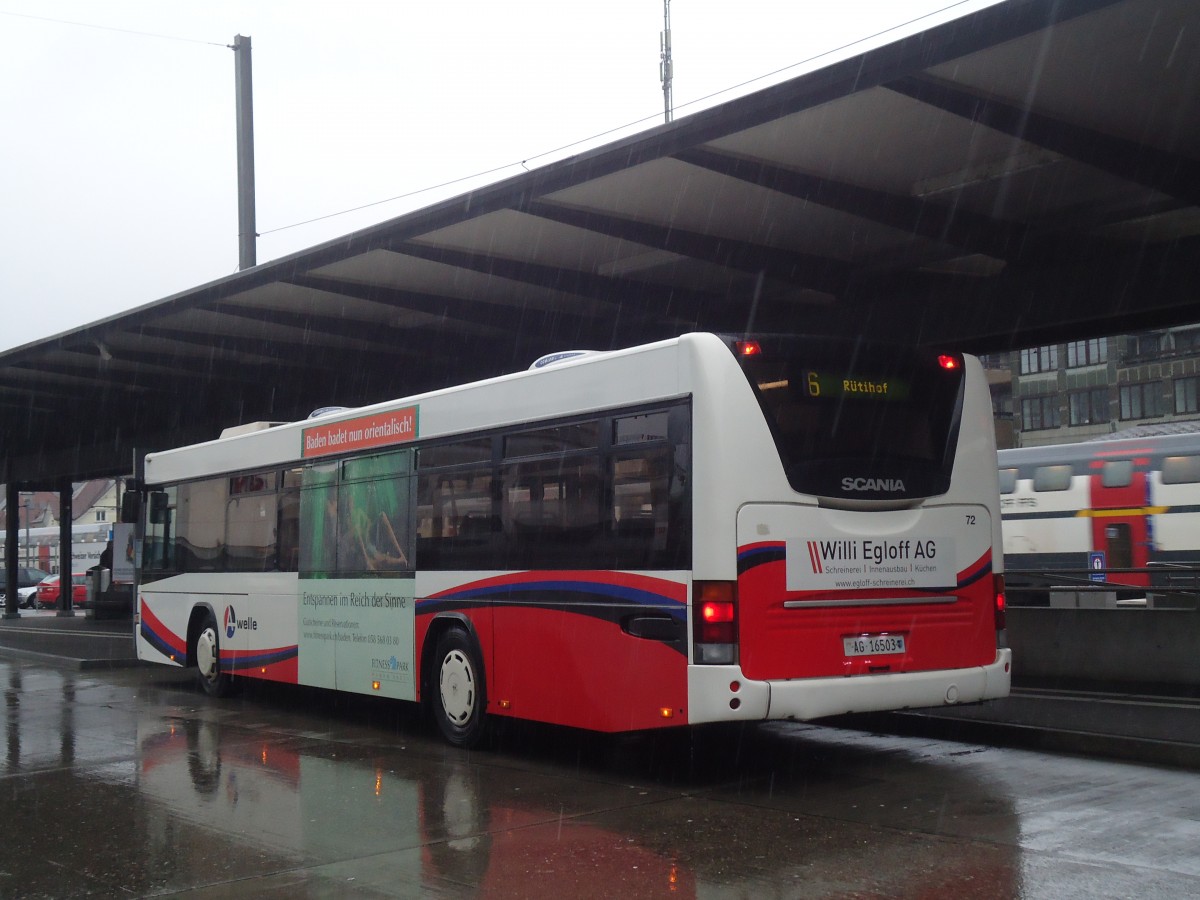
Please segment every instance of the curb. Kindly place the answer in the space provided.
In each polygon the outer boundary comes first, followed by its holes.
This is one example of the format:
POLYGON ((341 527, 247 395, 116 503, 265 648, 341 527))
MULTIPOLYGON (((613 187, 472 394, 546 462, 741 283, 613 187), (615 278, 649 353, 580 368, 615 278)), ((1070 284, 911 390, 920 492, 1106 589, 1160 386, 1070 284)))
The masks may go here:
POLYGON ((97 658, 85 659, 0 645, 0 657, 9 657, 75 669, 86 670, 129 668, 143 665, 143 661, 135 658, 97 658))
POLYGON ((838 721, 849 727, 892 734, 921 736, 960 742, 975 742, 989 745, 1159 765, 1200 771, 1200 745, 1155 739, 1056 729, 1021 724, 958 718, 914 711, 843 717, 838 721))

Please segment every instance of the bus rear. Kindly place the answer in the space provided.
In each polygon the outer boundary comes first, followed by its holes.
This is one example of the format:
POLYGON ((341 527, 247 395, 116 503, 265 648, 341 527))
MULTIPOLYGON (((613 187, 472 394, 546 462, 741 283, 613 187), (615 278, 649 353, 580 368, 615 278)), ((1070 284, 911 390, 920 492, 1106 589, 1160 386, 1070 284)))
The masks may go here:
POLYGON ((979 361, 962 355, 802 338, 763 338, 732 344, 746 382, 713 387, 709 403, 696 399, 697 480, 722 484, 714 498, 697 497, 697 522, 731 516, 736 520, 736 573, 731 577, 705 561, 722 559, 721 548, 697 546, 693 592, 693 654, 688 677, 691 722, 738 718, 813 718, 844 713, 974 702, 1008 694, 1011 653, 1003 647, 1004 601, 994 437, 988 390, 979 361), (720 423, 725 437, 703 462, 705 422, 720 423), (736 394, 748 392, 755 400, 741 403, 736 394))

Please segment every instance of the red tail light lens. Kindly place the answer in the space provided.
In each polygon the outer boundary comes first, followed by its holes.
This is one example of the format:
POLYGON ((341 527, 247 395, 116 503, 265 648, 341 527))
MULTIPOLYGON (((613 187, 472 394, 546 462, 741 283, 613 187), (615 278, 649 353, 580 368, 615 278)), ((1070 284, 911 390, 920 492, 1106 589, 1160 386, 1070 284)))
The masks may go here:
POLYGON ((726 664, 736 662, 737 621, 736 581, 696 581, 693 586, 693 622, 696 663, 726 664))
POLYGON ((942 354, 938 356, 938 363, 940 367, 946 370, 956 370, 962 367, 962 361, 960 356, 952 354, 942 354))
POLYGON ((1006 604, 1005 583, 1003 575, 993 575, 994 583, 994 608, 995 628, 998 632, 1006 629, 1006 604))
POLYGON ((758 356, 762 354, 762 349, 759 341, 748 340, 735 342, 735 349, 738 356, 743 357, 758 356))

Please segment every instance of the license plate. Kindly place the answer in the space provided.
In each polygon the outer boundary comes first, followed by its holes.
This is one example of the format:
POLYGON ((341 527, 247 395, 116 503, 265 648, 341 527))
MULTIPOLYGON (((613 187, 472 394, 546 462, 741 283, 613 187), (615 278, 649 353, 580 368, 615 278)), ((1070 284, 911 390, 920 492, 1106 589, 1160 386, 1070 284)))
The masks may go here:
POLYGON ((904 635, 883 635, 864 635, 843 638, 844 652, 846 656, 858 656, 900 654, 906 653, 906 643, 904 635))

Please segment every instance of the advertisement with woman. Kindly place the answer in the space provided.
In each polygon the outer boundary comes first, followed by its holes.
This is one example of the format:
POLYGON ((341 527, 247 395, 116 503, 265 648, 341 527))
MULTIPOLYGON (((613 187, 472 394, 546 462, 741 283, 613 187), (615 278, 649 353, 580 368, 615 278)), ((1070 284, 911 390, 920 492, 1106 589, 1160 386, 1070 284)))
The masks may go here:
POLYGON ((299 682, 329 688, 374 693, 399 699, 416 700, 414 654, 414 577, 411 563, 412 553, 411 491, 412 451, 402 450, 308 467, 301 492, 299 682))

